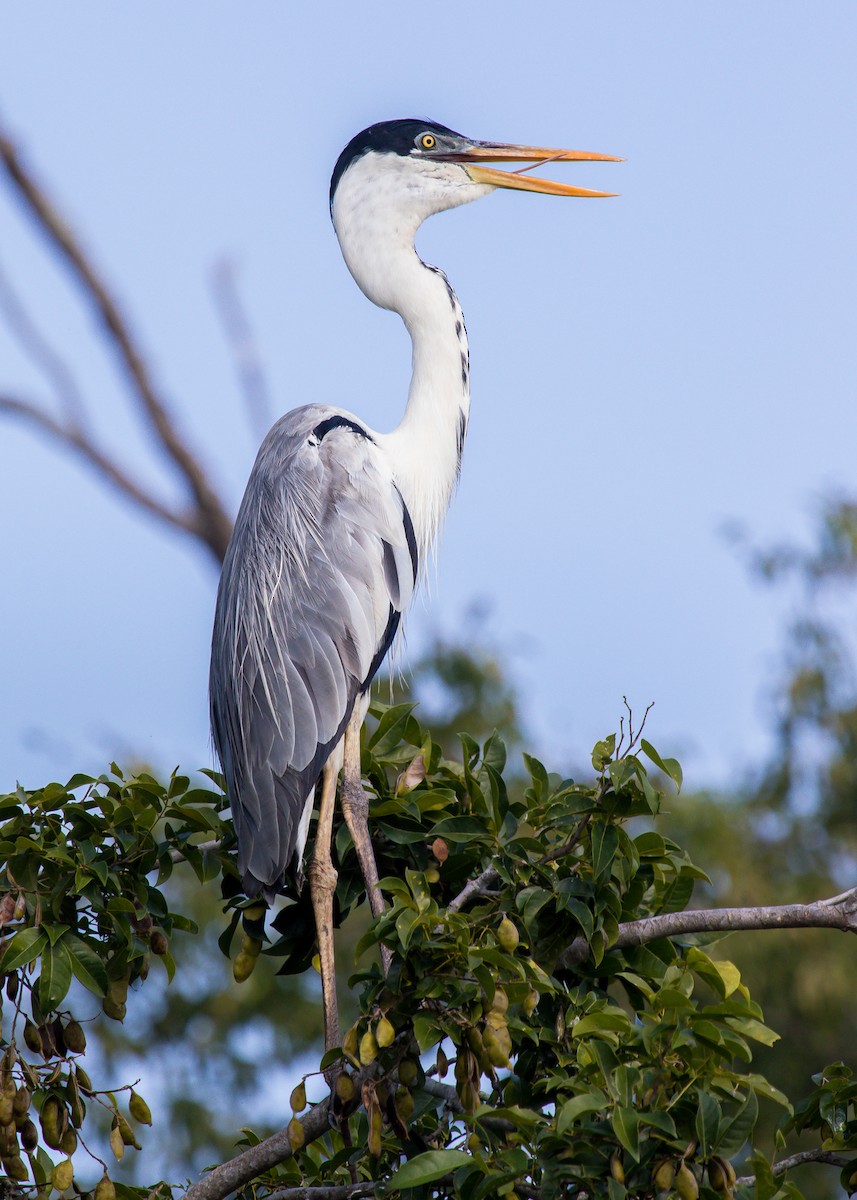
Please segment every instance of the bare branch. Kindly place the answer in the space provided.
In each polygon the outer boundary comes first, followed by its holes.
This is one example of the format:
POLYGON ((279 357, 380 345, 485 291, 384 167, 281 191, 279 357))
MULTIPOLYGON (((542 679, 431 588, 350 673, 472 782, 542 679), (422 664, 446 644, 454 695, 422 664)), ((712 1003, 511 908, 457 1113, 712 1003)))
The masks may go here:
MULTIPOLYGON (((857 887, 839 896, 807 904, 699 910, 663 914, 622 924, 613 947, 618 949, 642 945, 658 938, 697 933, 792 928, 831 928, 857 933, 857 887)), ((558 969, 566 969, 585 960, 589 954, 589 946, 585 938, 579 937, 561 954, 556 964, 558 969)))
POLYGON ((275 1191, 266 1196, 266 1200, 352 1200, 357 1197, 372 1196, 379 1185, 379 1181, 366 1181, 353 1184, 343 1185, 308 1186, 293 1187, 275 1191))
MULTIPOLYGON (((794 1167, 810 1163, 819 1163, 833 1165, 841 1168, 853 1161, 854 1157, 833 1152, 821 1150, 809 1150, 799 1152, 774 1164, 772 1170, 773 1177, 779 1177, 794 1167)), ((755 1181, 755 1174, 737 1178, 734 1185, 740 1187, 752 1186, 755 1181)))
POLYGON ((5 273, 0 268, 0 304, 6 323, 27 355, 52 383, 57 396, 62 404, 69 424, 82 429, 86 423, 86 415, 80 391, 69 366, 43 336, 30 316, 5 273))
MULTIPOLYGON (((286 1128, 282 1130, 208 1172, 199 1182, 191 1186, 184 1194, 183 1200, 222 1200, 232 1192, 257 1176, 293 1156, 293 1152, 286 1128)), ((301 1122, 304 1134, 304 1145, 322 1137, 329 1129, 329 1099, 325 1098, 322 1102, 313 1106, 301 1122)))
POLYGON ((215 268, 212 281, 212 290, 223 328, 232 352, 239 381, 245 400, 253 432, 261 440, 272 424, 272 407, 261 358, 253 331, 240 298, 236 281, 236 268, 234 262, 224 258, 215 268))
POLYGON ((165 405, 157 393, 141 353, 135 343, 118 305, 69 227, 23 164, 13 142, 0 130, 0 161, 19 196, 44 235, 66 262, 83 293, 101 318, 123 368, 132 393, 161 447, 172 461, 194 498, 197 514, 192 531, 204 542, 219 561, 223 559, 231 532, 231 521, 220 500, 209 483, 205 471, 175 427, 165 405))
POLYGON ((483 894, 500 875, 494 867, 488 867, 479 875, 470 881, 450 903, 447 908, 447 914, 457 912, 475 896, 483 894))
POLYGON ((0 395, 0 412, 24 419, 63 445, 74 450, 110 484, 139 506, 163 521, 187 533, 199 536, 197 519, 194 512, 184 513, 172 510, 158 500, 135 481, 111 458, 98 448, 79 426, 63 425, 47 412, 30 402, 14 397, 0 395))

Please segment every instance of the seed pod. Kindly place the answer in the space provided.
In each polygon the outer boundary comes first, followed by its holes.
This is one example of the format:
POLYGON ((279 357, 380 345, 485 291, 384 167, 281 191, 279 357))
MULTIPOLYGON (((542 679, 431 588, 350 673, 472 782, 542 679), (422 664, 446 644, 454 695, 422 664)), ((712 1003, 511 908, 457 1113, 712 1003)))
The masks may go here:
POLYGON ((19 984, 19 977, 17 972, 12 972, 6 977, 5 992, 8 999, 14 1002, 17 995, 19 984))
POLYGON ((108 994, 102 1001, 102 1009, 105 1015, 111 1019, 122 1022, 126 1014, 127 1008, 124 1002, 118 1003, 108 994))
POLYGON ((395 1038, 395 1030, 392 1024, 386 1017, 382 1016, 377 1023, 375 1030, 375 1035, 378 1046, 382 1048, 391 1045, 395 1038))
POLYGON ((14 1100, 13 1096, 5 1095, 0 1095, 0 1125, 7 1125, 13 1122, 14 1114, 14 1100))
POLYGON ((115 1126, 117 1126, 123 1141, 126 1146, 131 1146, 138 1150, 141 1149, 131 1126, 121 1113, 117 1113, 114 1119, 115 1126))
POLYGON ((461 1083, 469 1079, 472 1069, 472 1063, 473 1057, 468 1048, 461 1046, 458 1051, 454 1066, 454 1075, 456 1082, 461 1083))
POLYGON ((396 1092, 395 1106, 397 1114, 403 1123, 407 1123, 413 1112, 415 1106, 415 1102, 412 1093, 406 1088, 402 1087, 396 1092))
POLYGON ((371 1030, 367 1030, 360 1039, 359 1048, 359 1058, 362 1065, 367 1066, 371 1064, 377 1057, 379 1047, 375 1035, 371 1030))
POLYGON ((447 1057, 442 1048, 438 1047, 436 1062, 436 1071, 438 1079, 444 1079, 447 1073, 449 1065, 447 1057))
POLYGON ((24 1182, 29 1180, 29 1170, 19 1154, 2 1157, 2 1163, 3 1169, 10 1180, 17 1182, 24 1182))
POLYGON ((438 883, 440 879, 440 872, 435 867, 429 867, 424 872, 427 883, 432 884, 438 883))
POLYGON ((69 1126, 66 1130, 61 1140, 60 1149, 69 1157, 73 1156, 77 1149, 78 1142, 77 1135, 73 1127, 69 1126))
POLYGON ((26 903, 26 896, 23 894, 19 894, 15 903, 13 913, 13 919, 16 921, 22 921, 26 915, 27 908, 26 903))
POLYGON ((656 1191, 663 1192, 668 1192, 672 1189, 675 1175, 675 1168, 673 1162, 668 1159, 663 1159, 656 1168, 653 1174, 653 1183, 656 1191))
POLYGON ((490 1062, 497 1067, 509 1067, 509 1058, 512 1047, 511 1038, 506 1027, 495 1029, 487 1025, 483 1037, 483 1043, 490 1062))
POLYGON ((305 1083, 303 1079, 293 1090, 290 1097, 290 1107, 294 1115, 306 1109, 307 1101, 305 1083))
POLYGON ((400 1083, 407 1087, 411 1087, 415 1085, 419 1076, 419 1068, 417 1062, 412 1059, 406 1058, 400 1062, 398 1070, 398 1075, 400 1083))
POLYGON ((130 968, 123 977, 116 979, 110 981, 108 985, 108 997, 117 1005, 126 1003, 130 976, 130 968))
POLYGON ((84 1068, 78 1064, 76 1067, 76 1078, 79 1088, 85 1092, 92 1092, 93 1088, 90 1078, 84 1068))
POLYGON ((52 1171, 51 1180, 52 1186, 60 1193, 65 1192, 71 1185, 73 1181, 73 1163, 67 1158, 55 1166, 52 1171))
POLYGON ((14 1155, 19 1153, 17 1134, 17 1129, 14 1123, 8 1123, 10 1124, 0 1125, 0 1155, 14 1155))
POLYGON ((520 939, 517 928, 509 917, 504 917, 499 926, 497 932, 497 938, 501 947, 511 954, 517 947, 520 939))
POLYGON ((106 1171, 96 1186, 93 1194, 94 1200, 116 1200, 116 1190, 114 1185, 106 1171))
POLYGON ((54 1149, 60 1149, 61 1138, 64 1130, 61 1126, 61 1112, 63 1116, 65 1110, 61 1110, 59 1102, 55 1096, 49 1095, 43 1104, 40 1115, 40 1122, 44 1139, 47 1145, 54 1149))
POLYGON ((355 1095, 355 1086, 352 1077, 344 1071, 337 1076, 334 1086, 336 1094, 343 1103, 347 1103, 353 1100, 355 1095))
POLYGON ((727 1170, 727 1161, 719 1156, 713 1156, 707 1164, 708 1176, 710 1185, 715 1191, 722 1192, 730 1191, 731 1187, 728 1168, 727 1170))
POLYGON ((342 1041, 342 1049, 344 1054, 353 1061, 356 1061, 359 1053, 359 1043, 357 1029, 356 1025, 350 1028, 346 1033, 342 1041))
POLYGON ((694 1174, 684 1161, 682 1162, 675 1174, 674 1186, 682 1200, 698 1200, 699 1188, 697 1180, 694 1174))
POLYGON ((43 1054, 43 1045, 41 1036, 36 1026, 29 1020, 27 1020, 24 1029, 24 1040, 27 1047, 35 1054, 43 1054))
POLYGON ((257 956, 252 955, 243 950, 240 950, 233 962, 233 977, 237 983, 243 983, 249 978, 255 968, 257 960, 257 956))
POLYGON ((138 979, 144 982, 148 977, 150 969, 151 959, 151 955, 147 952, 138 962, 136 974, 138 979))
POLYGON ((736 1171, 731 1161, 727 1158, 721 1158, 720 1160, 726 1172, 728 1181, 728 1185, 730 1189, 734 1187, 737 1181, 736 1171))
POLYGON ((369 1129, 367 1143, 367 1147, 370 1154, 377 1157, 381 1152, 382 1113, 377 1101, 370 1106, 369 1117, 369 1129))
POLYGON ((138 1122, 150 1126, 152 1125, 152 1115, 149 1107, 145 1100, 138 1094, 132 1090, 130 1095, 129 1104, 129 1110, 132 1117, 138 1122))
POLYGON ((16 1091, 13 1102, 13 1112, 15 1117, 26 1117, 30 1109, 32 1099, 30 1091, 23 1085, 16 1091))
POLYGON ((495 987, 494 997, 489 1011, 495 1011, 501 1014, 505 1014, 508 1011, 509 1003, 508 997, 504 989, 499 985, 495 987))
POLYGON ((448 845, 443 838, 438 837, 432 842, 431 849, 432 853, 437 861, 441 863, 445 862, 449 855, 449 850, 448 845))
POLYGON ((125 1152, 125 1145, 118 1126, 112 1129, 110 1134, 109 1143, 112 1151, 117 1160, 121 1161, 125 1152))
POLYGON ((287 1127, 287 1134, 293 1153, 300 1149, 304 1143, 304 1131, 301 1122, 293 1115, 287 1127))
POLYGON ((66 1046, 70 1052, 77 1054, 81 1054, 85 1052, 86 1048, 86 1039, 84 1031, 80 1024, 75 1019, 67 1023, 63 1031, 63 1035, 66 1046))
POLYGON ((610 1170, 612 1178, 622 1185, 625 1181, 625 1173, 621 1157, 618 1152, 614 1152, 610 1160, 610 1170))
POLYGON ((36 1126, 32 1120, 28 1118, 19 1130, 19 1135, 22 1147, 25 1151, 30 1152, 36 1149, 38 1145, 38 1132, 36 1126))
POLYGON ((154 929, 150 938, 150 948, 152 953, 159 957, 165 956, 169 951, 169 941, 161 929, 154 929))
POLYGON ((472 1080, 469 1080, 459 1086, 459 1096, 465 1112, 470 1113, 474 1112, 481 1102, 478 1087, 472 1080))

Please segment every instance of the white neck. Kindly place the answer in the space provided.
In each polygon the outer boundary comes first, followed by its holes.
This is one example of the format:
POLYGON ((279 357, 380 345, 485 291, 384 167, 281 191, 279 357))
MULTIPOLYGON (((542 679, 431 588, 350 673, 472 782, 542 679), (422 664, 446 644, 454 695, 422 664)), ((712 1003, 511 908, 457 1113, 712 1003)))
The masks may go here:
POLYGON ((443 272, 420 261, 414 246, 414 236, 423 219, 436 211, 475 199, 492 189, 475 187, 441 203, 419 206, 412 194, 403 199, 402 182, 391 169, 386 178, 373 173, 371 161, 362 160, 350 168, 335 194, 332 215, 345 260, 360 289, 376 304, 400 314, 412 339, 413 371, 406 410, 400 425, 389 434, 376 435, 379 444, 389 452, 395 478, 410 511, 423 564, 440 530, 457 479, 469 411, 469 351, 462 310, 443 272))

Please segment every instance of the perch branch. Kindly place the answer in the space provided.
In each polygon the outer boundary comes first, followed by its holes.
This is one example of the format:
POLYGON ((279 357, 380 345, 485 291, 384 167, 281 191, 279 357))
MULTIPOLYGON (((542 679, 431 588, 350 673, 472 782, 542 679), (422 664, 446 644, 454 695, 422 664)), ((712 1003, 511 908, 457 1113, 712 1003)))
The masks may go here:
POLYGON ((127 474, 115 461, 97 448, 93 442, 80 426, 63 424, 38 406, 16 397, 0 395, 0 411, 27 421, 63 445, 72 449, 112 486, 120 491, 139 506, 165 522, 191 534, 198 535, 199 531, 195 514, 173 511, 150 494, 127 474))
POLYGON ((488 867, 466 885, 462 890, 450 903, 447 908, 447 914, 456 913, 475 896, 483 894, 500 875, 494 867, 488 867))
MULTIPOLYGON (((174 464, 193 496, 196 508, 193 531, 209 548, 219 561, 224 557, 231 530, 231 521, 200 464, 178 432, 164 404, 158 395, 141 353, 137 347, 117 303, 98 274, 70 228, 24 165, 12 140, 0 129, 0 162, 19 197, 48 241, 65 261, 82 292, 101 318, 123 368, 132 393, 160 445, 174 464)), ((144 506, 155 512, 158 506, 150 503, 144 506)))
MULTIPOLYGON (((857 887, 839 896, 806 904, 697 910, 663 914, 620 924, 618 937, 611 948, 624 948, 638 946, 659 938, 698 933, 791 928, 831 928, 857 933, 857 887)), ((589 953, 589 946, 585 938, 579 937, 561 954, 557 962, 557 969, 567 969, 585 960, 589 953)))
MULTIPOLYGON (((807 1150, 795 1154, 778 1162, 772 1166, 772 1173, 776 1178, 784 1174, 792 1168, 809 1163, 820 1163, 832 1165, 842 1168, 853 1161, 853 1156, 844 1155, 833 1152, 820 1150, 807 1150)), ((755 1182, 755 1175, 738 1177, 735 1186, 742 1187, 752 1186, 755 1182)))

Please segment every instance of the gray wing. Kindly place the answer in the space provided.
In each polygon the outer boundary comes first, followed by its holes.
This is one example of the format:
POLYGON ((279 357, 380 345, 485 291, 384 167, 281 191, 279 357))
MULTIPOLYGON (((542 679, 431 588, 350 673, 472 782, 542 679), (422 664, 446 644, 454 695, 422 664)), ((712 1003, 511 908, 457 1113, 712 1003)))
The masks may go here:
POLYGON ((239 867, 247 892, 275 891, 294 855, 301 815, 325 762, 338 743, 358 696, 365 692, 391 644, 417 579, 417 549, 410 517, 381 450, 356 418, 326 406, 313 405, 292 411, 275 424, 262 445, 248 483, 224 563, 217 600, 212 649, 210 692, 213 739, 225 774, 238 840, 239 867))

